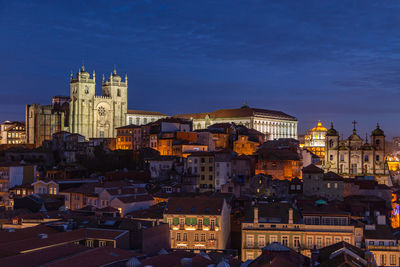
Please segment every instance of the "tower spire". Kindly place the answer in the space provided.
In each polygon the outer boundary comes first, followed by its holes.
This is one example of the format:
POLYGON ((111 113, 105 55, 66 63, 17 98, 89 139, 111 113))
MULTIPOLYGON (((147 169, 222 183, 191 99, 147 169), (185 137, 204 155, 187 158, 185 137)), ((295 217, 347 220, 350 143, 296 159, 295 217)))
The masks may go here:
POLYGON ((353 126, 353 133, 356 134, 356 126, 357 122, 355 120, 352 122, 353 126))

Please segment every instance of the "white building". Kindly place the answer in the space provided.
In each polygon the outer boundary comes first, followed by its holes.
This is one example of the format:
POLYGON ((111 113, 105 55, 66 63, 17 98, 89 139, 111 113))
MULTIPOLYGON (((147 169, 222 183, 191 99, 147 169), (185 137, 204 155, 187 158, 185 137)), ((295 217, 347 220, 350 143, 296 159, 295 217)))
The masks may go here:
POLYGON ((239 125, 243 125, 249 128, 257 130, 268 135, 270 140, 282 138, 291 138, 298 139, 297 130, 298 122, 296 118, 280 111, 268 110, 248 107, 246 104, 240 108, 234 109, 222 109, 207 113, 202 113, 180 114, 175 115, 173 117, 189 119, 193 121, 193 130, 205 129, 209 126, 216 123, 234 123, 239 125))
POLYGON ((127 96, 128 82, 126 75, 123 82, 115 70, 111 73, 109 78, 105 81, 104 75, 102 81, 102 96, 95 96, 95 71, 90 79, 90 73, 86 72, 83 65, 74 78, 71 72, 70 91, 70 120, 69 131, 73 133, 78 133, 88 138, 105 138, 116 137, 116 132, 115 128, 125 126, 126 122, 127 106, 127 96))
POLYGON ((158 112, 148 111, 132 110, 128 110, 127 113, 126 120, 126 124, 129 125, 133 124, 136 125, 144 125, 148 123, 157 121, 159 119, 168 117, 168 116, 162 113, 158 112))

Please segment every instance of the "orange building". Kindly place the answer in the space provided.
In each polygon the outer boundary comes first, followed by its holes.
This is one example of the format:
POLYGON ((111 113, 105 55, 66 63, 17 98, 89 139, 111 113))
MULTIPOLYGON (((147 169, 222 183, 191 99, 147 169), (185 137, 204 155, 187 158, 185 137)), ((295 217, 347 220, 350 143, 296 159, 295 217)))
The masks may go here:
MULTIPOLYGON (((163 133, 160 138, 158 138, 156 147, 152 147, 160 152, 160 155, 173 155, 182 156, 182 153, 186 151, 190 151, 190 147, 186 147, 182 144, 189 144, 197 142, 197 132, 172 132, 170 133, 163 133), (174 142, 180 141, 179 145, 174 148, 174 142)), ((202 149, 201 147, 199 151, 208 151, 202 149)), ((196 149, 192 151, 197 151, 196 149)))
POLYGON ((249 140, 249 137, 245 135, 239 135, 237 141, 236 139, 233 143, 233 150, 239 155, 243 155, 241 154, 248 155, 253 155, 256 151, 257 147, 261 144, 258 142, 256 142, 249 140))
POLYGON ((301 164, 300 159, 297 153, 291 150, 287 149, 280 150, 260 150, 258 153, 258 158, 257 160, 255 174, 260 174, 271 175, 273 178, 281 180, 290 180, 294 178, 301 178, 301 164))
POLYGON ((133 150, 134 148, 134 129, 139 128, 140 128, 140 126, 134 125, 129 125, 125 126, 116 128, 117 132, 116 145, 116 149, 127 150, 133 150))

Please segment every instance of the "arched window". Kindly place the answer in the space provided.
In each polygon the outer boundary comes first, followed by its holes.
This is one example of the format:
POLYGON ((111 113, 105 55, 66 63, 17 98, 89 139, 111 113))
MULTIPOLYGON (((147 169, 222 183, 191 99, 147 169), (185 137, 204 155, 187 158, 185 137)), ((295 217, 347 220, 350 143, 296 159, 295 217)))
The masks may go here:
POLYGON ((332 148, 333 146, 333 140, 331 140, 333 139, 329 140, 329 147, 332 148))

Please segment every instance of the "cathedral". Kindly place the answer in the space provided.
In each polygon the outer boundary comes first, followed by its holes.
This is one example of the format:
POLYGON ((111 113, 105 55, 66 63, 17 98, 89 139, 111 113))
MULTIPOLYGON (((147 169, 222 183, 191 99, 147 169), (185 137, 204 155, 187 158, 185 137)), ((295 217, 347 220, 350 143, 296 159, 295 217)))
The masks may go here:
POLYGON ((95 72, 93 72, 92 79, 83 65, 74 78, 71 72, 70 89, 70 116, 69 131, 73 133, 77 133, 89 138, 107 138, 116 137, 116 132, 115 128, 126 125, 127 103, 127 96, 128 80, 126 75, 124 82, 115 70, 110 75, 108 79, 102 78, 102 96, 95 95, 95 72))
POLYGON ((353 132, 346 140, 340 140, 338 132, 333 127, 333 123, 326 134, 325 157, 325 170, 334 172, 344 176, 351 177, 368 175, 369 176, 383 176, 388 175, 385 166, 385 138, 384 131, 380 129, 379 124, 372 132, 370 136, 370 143, 368 143, 367 137, 365 141, 358 135, 355 126, 357 122, 353 122, 354 125, 353 132))

